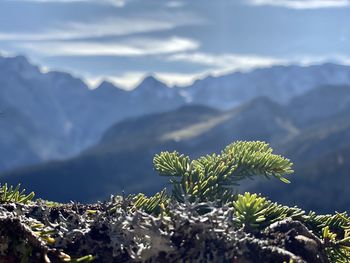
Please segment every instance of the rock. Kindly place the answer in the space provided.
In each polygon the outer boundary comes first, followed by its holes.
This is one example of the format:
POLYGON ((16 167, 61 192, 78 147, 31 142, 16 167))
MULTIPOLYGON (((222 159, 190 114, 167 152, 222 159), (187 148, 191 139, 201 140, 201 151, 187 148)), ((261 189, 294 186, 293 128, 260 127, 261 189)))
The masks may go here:
POLYGON ((156 217, 134 208, 127 199, 119 197, 103 203, 85 205, 74 203, 68 204, 46 203, 40 200, 27 205, 21 204, 0 204, 0 262, 19 262, 23 260, 30 262, 62 262, 72 259, 78 259, 82 262, 90 262, 94 256, 94 262, 177 262, 181 260, 189 260, 193 262, 230 262, 237 263, 260 262, 306 262, 325 263, 329 262, 325 253, 322 241, 308 230, 302 223, 288 219, 274 223, 262 231, 255 233, 244 232, 236 223, 233 208, 229 207, 222 207, 218 208, 207 205, 209 213, 202 214, 189 204, 173 203, 168 214, 156 217))

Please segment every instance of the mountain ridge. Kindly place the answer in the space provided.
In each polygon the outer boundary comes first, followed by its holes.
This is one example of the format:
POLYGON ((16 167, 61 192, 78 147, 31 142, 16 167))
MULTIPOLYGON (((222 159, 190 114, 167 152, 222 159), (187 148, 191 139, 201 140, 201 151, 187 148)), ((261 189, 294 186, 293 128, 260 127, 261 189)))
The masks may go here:
MULTIPOLYGON (((68 73, 56 71, 43 73, 38 66, 34 65, 24 56, 15 57, 0 57, 0 95, 1 99, 0 111, 8 107, 15 110, 7 113, 6 117, 12 119, 11 124, 20 127, 24 118, 33 128, 16 135, 19 142, 23 138, 28 138, 27 145, 33 148, 23 151, 13 143, 10 155, 15 157, 9 163, 5 157, 0 156, 0 172, 18 167, 55 159, 65 159, 76 155, 90 147, 100 140, 106 130, 114 124, 129 118, 160 112, 170 111, 188 104, 195 105, 199 104, 224 110, 241 105, 257 97, 265 96, 278 103, 285 104, 300 93, 304 93, 319 85, 336 84, 345 82, 350 83, 350 67, 333 64, 326 64, 307 67, 295 66, 278 66, 267 68, 256 69, 246 73, 238 72, 218 77, 206 77, 185 88, 170 88, 153 76, 149 76, 139 83, 136 89, 129 91, 122 90, 109 82, 101 82, 97 89, 90 89, 83 80, 68 73), (31 138, 35 138, 35 148, 31 143, 31 138), (30 152, 39 157, 33 159, 30 152)), ((10 123, 4 121, 2 134, 0 140, 5 142, 12 136, 10 123)), ((290 126, 291 131, 296 129, 290 126)))
MULTIPOLYGON (((316 124, 311 121, 309 125, 300 124, 297 120, 303 117, 291 112, 292 106, 279 104, 265 97, 255 99, 243 105, 227 111, 220 111, 204 106, 189 105, 172 111, 133 118, 116 124, 110 128, 100 142, 80 155, 66 161, 54 162, 4 174, 3 179, 13 184, 21 182, 45 198, 58 200, 67 198, 68 194, 63 196, 62 191, 74 192, 69 198, 82 201, 92 201, 105 198, 110 194, 124 191, 128 193, 144 192, 149 195, 165 185, 166 181, 161 178, 154 179, 154 175, 146 171, 152 171, 152 156, 161 151, 167 150, 171 151, 175 150, 194 157, 200 156, 213 152, 217 153, 230 142, 237 140, 262 140, 270 142, 277 152, 291 158, 296 164, 295 168, 296 174, 290 179, 293 183, 287 188, 279 182, 268 184, 259 181, 245 182, 244 189, 262 192, 274 200, 287 203, 293 199, 293 203, 304 206, 308 209, 317 209, 322 212, 326 212, 333 208, 330 202, 323 208, 313 204, 316 200, 306 202, 303 182, 307 181, 307 172, 313 167, 323 165, 328 156, 336 156, 350 136, 350 107, 345 107, 345 112, 341 106, 338 110, 330 109, 321 122, 315 110, 316 124), (195 125, 201 125, 205 123, 209 125, 197 132, 195 125), (81 183, 86 190, 82 192, 74 191, 81 183), (54 188, 47 185, 53 181, 58 181, 54 188), (212 120, 223 118, 211 126, 212 120), (329 134, 325 138, 322 134, 329 134), (289 191, 290 197, 285 195, 289 191)), ((324 197, 331 198, 338 186, 330 179, 332 175, 325 173, 326 178, 322 179, 322 169, 313 168, 321 172, 312 180, 315 184, 320 179, 319 187, 324 191, 324 197)), ((328 106, 321 103, 326 98, 332 100, 322 86, 311 93, 320 93, 312 103, 316 108, 328 106)), ((339 104, 345 104, 347 96, 334 95, 339 104)), ((345 184, 350 178, 344 172, 345 168, 340 176, 345 184)), ((335 91, 349 90, 344 87, 326 87, 335 91)), ((313 191, 317 191, 317 185, 315 185, 307 196, 311 199, 313 191)), ((347 210, 342 201, 338 207, 347 210)), ((314 196, 320 197, 316 192, 314 196)), ((334 167, 334 163, 329 164, 334 167)), ((306 94, 301 96, 310 96, 306 94)))

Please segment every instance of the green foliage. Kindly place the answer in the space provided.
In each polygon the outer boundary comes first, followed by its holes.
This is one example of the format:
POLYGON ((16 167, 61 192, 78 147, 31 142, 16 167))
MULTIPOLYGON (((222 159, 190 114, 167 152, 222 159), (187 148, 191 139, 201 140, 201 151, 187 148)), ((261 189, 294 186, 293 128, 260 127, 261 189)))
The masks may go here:
POLYGON ((233 206, 235 209, 235 213, 238 220, 239 224, 249 231, 253 231, 262 229, 271 224, 277 221, 282 220, 286 218, 290 218, 295 219, 300 217, 305 213, 300 208, 294 207, 283 206, 272 202, 264 197, 246 192, 244 195, 238 195, 237 200, 233 202, 233 206))
POLYGON ((350 229, 345 230, 345 232, 343 238, 339 239, 337 239, 337 234, 330 231, 330 227, 329 226, 325 226, 322 230, 322 235, 324 244, 326 247, 326 251, 331 262, 345 263, 349 262, 350 256, 350 229))
POLYGON ((145 196, 145 195, 141 193, 137 195, 133 198, 134 207, 141 210, 145 211, 146 213, 153 214, 157 215, 164 211, 169 201, 169 198, 166 193, 166 189, 163 189, 162 191, 149 198, 145 196))
POLYGON ((239 181, 256 176, 263 176, 267 178, 275 177, 286 183, 290 182, 284 176, 293 172, 291 168, 292 164, 289 160, 281 156, 273 154, 273 150, 267 143, 261 142, 251 142, 239 141, 228 146, 222 151, 220 155, 213 154, 191 161, 189 157, 180 154, 176 152, 171 153, 167 152, 163 152, 155 156, 154 161, 155 170, 162 176, 168 176, 172 177, 171 182, 173 186, 173 196, 179 201, 183 202, 185 197, 191 202, 196 201, 204 202, 211 201, 221 201, 221 203, 225 203, 234 199, 235 195, 234 186, 237 186, 239 181))
POLYGON ((237 218, 241 225, 249 229, 254 228, 258 228, 262 222, 266 220, 265 213, 268 207, 266 203, 266 198, 260 197, 256 194, 245 193, 244 195, 238 195, 237 200, 233 204, 237 218))
POLYGON ((160 175, 169 176, 182 176, 190 171, 190 158, 187 156, 181 155, 177 152, 175 151, 171 153, 167 152, 161 152, 161 154, 155 156, 154 159, 154 164, 155 168, 158 172, 160 175))
POLYGON ((290 160, 278 155, 273 154, 273 149, 267 143, 258 141, 254 142, 248 142, 240 141, 230 145, 226 147, 222 153, 222 157, 226 160, 234 160, 235 165, 238 165, 234 175, 233 180, 238 181, 249 177, 262 175, 266 177, 266 178, 275 177, 286 183, 290 182, 284 177, 286 174, 290 174, 294 172, 291 168, 292 164, 290 160))
POLYGON ((21 203, 25 204, 29 202, 34 198, 35 194, 34 192, 28 193, 30 194, 25 194, 25 191, 27 190, 24 189, 20 191, 20 184, 17 185, 16 188, 13 188, 13 186, 10 186, 9 189, 6 183, 0 188, 0 202, 10 202, 21 203))
MULTIPOLYGON (((37 236, 49 246, 51 246, 55 245, 56 241, 53 237, 53 236, 57 235, 57 231, 52 229, 47 229, 47 226, 39 222, 32 222, 29 226, 35 235, 37 236)), ((63 259, 62 257, 62 262, 77 263, 89 263, 94 261, 95 257, 91 255, 88 255, 74 259, 73 259, 68 255, 64 253, 62 253, 63 259)))
POLYGON ((41 223, 34 223, 30 225, 30 226, 34 234, 41 238, 41 239, 47 243, 47 244, 52 245, 55 243, 55 239, 51 236, 57 233, 53 230, 47 230, 45 225, 41 223))
POLYGON ((322 238, 324 243, 326 247, 326 251, 329 258, 330 262, 334 262, 343 263, 349 262, 350 256, 350 219, 346 212, 342 213, 337 213, 333 215, 317 215, 313 212, 310 213, 302 218, 303 222, 310 229, 322 238))
POLYGON ((350 219, 346 213, 337 213, 334 215, 316 215, 313 211, 306 215, 304 211, 296 207, 283 206, 272 202, 256 194, 245 193, 244 195, 238 195, 237 200, 232 204, 235 209, 235 213, 239 226, 244 228, 247 232, 253 232, 261 230, 273 223, 282 220, 286 218, 290 218, 301 222, 308 226, 308 228, 321 237, 326 248, 326 252, 330 262, 344 263, 349 262, 350 256, 350 219))
POLYGON ((64 262, 75 263, 89 263, 94 261, 95 259, 95 257, 91 255, 87 255, 76 259, 72 259, 64 262))
POLYGON ((60 207, 65 205, 62 203, 60 203, 52 201, 46 200, 39 198, 35 200, 37 201, 37 202, 42 204, 48 207, 60 207))
POLYGON ((304 222, 309 228, 313 229, 314 232, 320 236, 321 236, 323 232, 323 228, 327 227, 328 226, 332 232, 336 233, 339 237, 345 234, 345 231, 350 229, 350 219, 346 212, 342 213, 336 213, 333 215, 318 215, 314 212, 310 212, 309 214, 303 217, 304 222))

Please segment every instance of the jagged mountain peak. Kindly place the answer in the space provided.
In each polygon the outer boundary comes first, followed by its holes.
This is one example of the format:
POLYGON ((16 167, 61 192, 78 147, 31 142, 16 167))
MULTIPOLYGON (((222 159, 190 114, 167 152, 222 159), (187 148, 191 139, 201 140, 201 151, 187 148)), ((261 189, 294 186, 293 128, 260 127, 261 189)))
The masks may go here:
POLYGON ((143 89, 148 89, 150 88, 154 89, 164 88, 168 88, 167 85, 156 78, 152 75, 149 75, 145 77, 136 88, 136 90, 143 89))
POLYGON ((25 56, 21 55, 13 56, 1 56, 0 54, 1 61, 4 62, 11 63, 19 65, 28 65, 33 66, 28 60, 25 56))
POLYGON ((0 67, 8 71, 20 73, 22 76, 29 77, 37 76, 41 73, 39 67, 31 63, 25 56, 21 55, 14 56, 8 57, 2 57, 0 54, 0 67))
POLYGON ((117 92, 122 93, 126 92, 126 91, 116 86, 116 85, 109 81, 105 80, 103 80, 94 91, 97 92, 104 92, 102 93, 109 92, 117 92))
POLYGON ((136 98, 142 98, 142 100, 146 100, 151 98, 155 99, 156 98, 162 100, 166 99, 167 100, 172 103, 174 103, 178 106, 179 106, 178 102, 184 103, 184 98, 180 94, 180 89, 173 88, 169 88, 167 85, 151 75, 145 77, 137 87, 131 92, 133 97, 136 98))
POLYGON ((76 77, 71 74, 67 72, 65 72, 53 70, 54 71, 49 71, 45 74, 48 76, 54 79, 63 79, 72 80, 76 80, 83 81, 80 78, 76 77))

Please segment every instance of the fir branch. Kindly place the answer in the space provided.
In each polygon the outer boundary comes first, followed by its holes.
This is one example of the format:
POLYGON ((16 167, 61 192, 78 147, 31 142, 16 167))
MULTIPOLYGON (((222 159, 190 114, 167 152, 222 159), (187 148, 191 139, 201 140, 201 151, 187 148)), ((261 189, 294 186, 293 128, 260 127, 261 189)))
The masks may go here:
POLYGON ((189 166, 190 160, 188 156, 181 155, 177 152, 175 151, 171 153, 167 152, 162 152, 159 154, 155 155, 153 163, 154 163, 154 167, 157 172, 161 175, 168 176, 181 176, 189 172, 189 166))
POLYGON ((170 182, 173 184, 173 196, 179 201, 184 202, 184 196, 192 202, 197 201, 203 202, 212 201, 218 201, 222 204, 231 201, 235 199, 235 191, 234 187, 237 186, 239 181, 243 179, 261 175, 267 178, 275 177, 284 182, 289 182, 284 176, 293 172, 291 168, 292 164, 289 160, 281 156, 273 154, 271 149, 267 143, 261 142, 248 142, 240 141, 227 146, 221 153, 221 155, 207 155, 191 162, 188 156, 181 155, 176 152, 171 153, 167 152, 163 152, 155 156, 154 161, 155 170, 162 176, 168 176, 173 177, 170 182))
POLYGON ((166 189, 163 189, 162 191, 149 198, 145 196, 145 195, 141 193, 137 195, 133 198, 133 203, 135 208, 142 210, 149 214, 153 214, 157 215, 164 211, 169 201, 169 198, 166 193, 166 189))
POLYGON ((35 194, 34 192, 28 193, 30 194, 25 194, 26 190, 24 189, 20 191, 20 184, 18 184, 14 189, 13 186, 8 187, 6 183, 0 188, 0 202, 8 202, 21 203, 25 204, 29 202, 34 198, 35 194))
POLYGON ((344 237, 341 239, 337 239, 337 234, 330 231, 330 228, 327 224, 322 230, 322 234, 323 240, 329 260, 332 262, 342 263, 346 263, 349 262, 350 254, 350 230, 345 231, 344 237))
POLYGON ((246 192, 244 195, 238 195, 237 200, 232 203, 232 205, 235 209, 235 213, 238 220, 240 226, 244 227, 248 231, 254 231, 263 229, 275 222, 283 220, 287 218, 296 219, 301 217, 305 212, 297 207, 293 207, 283 206, 272 202, 264 197, 246 192))
POLYGON ((279 155, 273 154, 273 150, 267 143, 258 141, 248 142, 242 141, 238 141, 226 147, 222 152, 222 158, 225 159, 234 160, 237 166, 238 166, 231 180, 237 181, 241 180, 247 177, 251 178, 254 176, 265 176, 266 178, 275 177, 286 183, 290 182, 283 176, 290 174, 294 172, 291 167, 293 165, 290 160, 279 155))
POLYGON ((313 231, 319 235, 321 235, 324 227, 329 227, 331 231, 335 233, 339 236, 344 235, 346 230, 350 230, 350 219, 346 212, 342 213, 337 212, 333 215, 327 214, 329 215, 318 215, 314 212, 311 211, 309 214, 303 217, 304 223, 308 225, 313 231))

